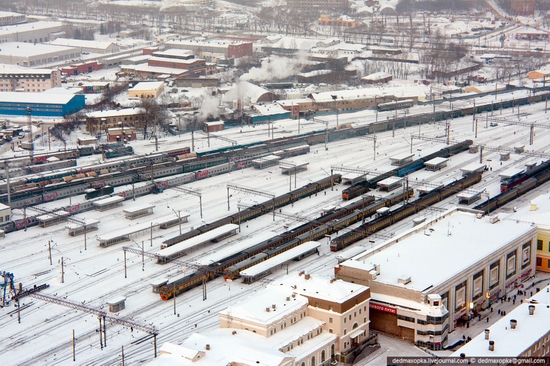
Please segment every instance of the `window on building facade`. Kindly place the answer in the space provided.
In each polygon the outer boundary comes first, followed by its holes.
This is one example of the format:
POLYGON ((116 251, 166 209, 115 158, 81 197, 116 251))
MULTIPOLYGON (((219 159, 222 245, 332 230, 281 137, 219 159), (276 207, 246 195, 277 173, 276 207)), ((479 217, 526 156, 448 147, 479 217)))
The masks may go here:
POLYGON ((543 250, 543 240, 537 240, 537 250, 543 250))
POLYGON ((347 333, 347 329, 344 329, 343 334, 344 335, 348 334, 347 333))
POLYGON ((331 317, 329 317, 329 323, 333 323, 333 318, 331 317))
POLYGON ((538 267, 542 266, 542 258, 538 257, 536 259, 536 266, 538 267))

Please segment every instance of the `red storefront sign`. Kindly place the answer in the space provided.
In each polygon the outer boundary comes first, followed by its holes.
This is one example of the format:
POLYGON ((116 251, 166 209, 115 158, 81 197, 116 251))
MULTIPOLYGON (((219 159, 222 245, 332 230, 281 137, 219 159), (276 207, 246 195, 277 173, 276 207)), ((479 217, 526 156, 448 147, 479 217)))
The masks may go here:
POLYGON ((370 308, 376 310, 385 312, 393 314, 396 314, 397 312, 396 308, 394 308, 370 302, 369 305, 370 308))

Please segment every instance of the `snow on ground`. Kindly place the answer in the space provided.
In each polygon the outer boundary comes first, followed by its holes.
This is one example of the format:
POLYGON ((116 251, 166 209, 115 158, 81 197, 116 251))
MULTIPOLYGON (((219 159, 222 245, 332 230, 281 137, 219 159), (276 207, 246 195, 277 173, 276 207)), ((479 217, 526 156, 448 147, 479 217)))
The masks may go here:
MULTIPOLYGON (((263 202, 264 198, 232 190, 228 209, 226 185, 230 183, 263 190, 278 195, 288 192, 291 181, 276 168, 261 170, 246 169, 192 183, 186 187, 202 190, 203 218, 199 214, 198 199, 173 189, 123 202, 122 207, 102 212, 90 211, 79 214, 78 219, 100 219, 99 230, 87 234, 85 249, 83 236, 69 237, 62 223, 48 228, 35 227, 9 234, 0 243, 0 269, 15 273, 15 281, 27 287, 48 282, 51 286, 44 293, 99 309, 106 309, 106 302, 120 296, 126 296, 126 309, 113 315, 145 325, 153 325, 159 330, 158 345, 168 341, 178 343, 196 331, 205 331, 217 327, 217 312, 226 308, 229 304, 262 288, 263 284, 244 285, 238 281, 225 282, 220 278, 207 284, 207 299, 202 301, 202 288, 197 288, 176 297, 176 316, 173 301, 162 302, 157 294, 151 292, 150 282, 192 272, 193 268, 173 264, 161 265, 146 257, 143 263, 140 255, 128 253, 127 279, 124 274, 122 245, 154 253, 164 240, 179 234, 179 228, 145 230, 128 241, 105 248, 99 248, 96 237, 124 227, 155 222, 155 218, 175 214, 173 210, 183 210, 190 213, 189 222, 181 226, 184 232, 229 214, 238 213, 238 202, 263 202), (143 204, 155 205, 154 214, 134 220, 125 219, 122 209, 143 204), (61 283, 60 263, 63 256, 65 283, 61 283), (48 241, 51 247, 52 259, 50 265, 48 241)), ((109 364, 120 362, 120 347, 124 346, 126 361, 132 363, 153 358, 152 339, 134 343, 147 335, 142 332, 109 323, 107 331, 107 346, 101 352, 97 333, 98 323, 95 316, 27 297, 23 299, 20 325, 11 305, 0 310, 0 323, 3 360, 6 364, 72 364, 71 335, 74 328, 77 337, 76 358, 78 363, 109 364)), ((361 138, 329 143, 326 150, 323 144, 312 146, 310 153, 292 160, 309 161, 308 171, 296 175, 298 187, 327 176, 331 166, 344 165, 382 172, 391 169, 388 157, 410 152, 410 134, 419 134, 444 140, 444 122, 401 129, 377 134, 376 158, 372 140, 361 138)), ((510 148, 519 143, 525 144, 528 151, 535 149, 541 152, 549 150, 548 130, 538 130, 534 145, 528 146, 529 130, 525 127, 500 125, 496 128, 485 125, 484 116, 480 115, 477 139, 473 137, 471 116, 451 121, 451 138, 457 142, 469 138, 487 146, 510 148)), ((240 233, 216 245, 189 253, 183 260, 190 263, 206 259, 215 252, 241 245, 244 239, 252 245, 265 238, 267 234, 276 235, 301 223, 267 215, 242 224, 240 233)), ((333 189, 282 208, 283 212, 313 219, 326 207, 341 205, 341 184, 333 189)), ((464 153, 451 157, 448 167, 438 172, 419 171, 408 178, 412 187, 428 180, 435 183, 460 177, 459 167, 479 160, 479 155, 464 153)), ((498 172, 509 167, 522 167, 526 160, 524 156, 512 154, 511 160, 500 163, 496 152, 485 151, 484 158, 493 169, 485 173, 483 181, 474 190, 487 190, 492 197, 499 191, 498 172)), ((335 254, 329 251, 328 240, 322 239, 321 257, 289 264, 289 271, 306 270, 321 276, 331 276, 336 263, 335 254)), ((215 134, 243 143, 269 139, 267 125, 233 127, 215 134)), ((372 360, 385 360, 385 354, 416 354, 420 351, 409 344, 403 344, 387 337, 382 337, 382 348, 372 355, 372 360)), ((339 114, 339 123, 363 124, 373 122, 377 117, 373 111, 339 114)), ((417 158, 444 147, 445 143, 414 140, 412 150, 417 158)), ((290 136, 298 131, 298 120, 284 120, 275 123, 273 137, 290 136)), ((164 136, 159 140, 161 149, 191 146, 189 133, 178 137, 164 136)), ((224 141, 196 133, 195 148, 200 151, 229 145, 224 141)), ((529 115, 529 120, 548 120, 543 110, 544 103, 522 108, 529 115)), ((131 142, 137 153, 149 153, 156 150, 151 140, 131 142)), ((52 210, 83 199, 78 196, 41 205, 43 209, 52 210)), ((301 119, 300 131, 324 130, 325 124, 301 119)), ((380 234, 380 238, 410 228, 410 219, 380 234)), ((453 197, 437 205, 445 209, 457 204, 453 197)), ((336 125, 336 116, 323 116, 331 128, 336 125)), ((515 118, 516 112, 504 109, 502 117, 515 118)), ((414 111, 431 113, 431 107, 415 107, 414 111)), ((268 279, 275 280, 285 273, 277 270, 268 279)), ((374 248, 379 242, 375 241, 365 246, 374 248)), ((379 113, 379 120, 391 114, 379 113)), ((46 149, 43 140, 37 146, 46 149)), ((23 213, 15 209, 15 214, 20 217, 23 213)), ((29 207, 27 214, 35 214, 29 207)))

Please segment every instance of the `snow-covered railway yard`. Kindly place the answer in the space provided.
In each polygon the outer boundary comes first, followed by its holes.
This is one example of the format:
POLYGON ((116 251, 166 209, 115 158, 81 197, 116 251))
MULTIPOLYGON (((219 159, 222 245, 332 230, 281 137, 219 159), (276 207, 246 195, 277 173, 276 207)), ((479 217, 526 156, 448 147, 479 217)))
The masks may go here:
MULTIPOLYGON (((34 227, 8 234, 0 243, 0 269, 14 273, 16 282, 26 288, 46 283, 51 286, 41 293, 107 312, 107 302, 122 296, 126 298, 126 309, 110 315, 146 326, 153 326, 158 332, 157 347, 168 341, 178 343, 194 332, 215 328, 218 323, 217 313, 233 302, 253 294, 268 282, 273 283, 288 271, 304 270, 325 277, 332 276, 337 253, 329 252, 328 238, 322 240, 320 253, 284 267, 259 282, 247 286, 238 280, 229 282, 220 277, 206 284, 206 301, 200 286, 164 303, 151 289, 151 282, 193 272, 194 263, 217 257, 217 252, 252 245, 302 223, 285 217, 266 215, 242 224, 237 235, 202 249, 193 251, 179 260, 190 265, 170 264, 158 265, 154 259, 127 252, 127 275, 125 279, 123 246, 155 253, 163 241, 179 234, 179 225, 166 229, 153 228, 131 236, 131 240, 103 248, 99 247, 96 237, 132 225, 155 222, 157 218, 174 215, 179 211, 190 213, 189 221, 180 228, 184 232, 238 211, 238 207, 263 202, 266 198, 231 190, 228 209, 226 184, 234 184, 280 195, 289 191, 289 179, 293 190, 295 177, 283 176, 277 166, 262 170, 249 168, 191 183, 187 187, 201 190, 203 218, 199 212, 198 198, 170 188, 157 195, 148 195, 123 202, 122 206, 106 211, 89 211, 79 214, 78 219, 100 219, 99 230, 87 233, 85 250, 84 235, 69 237, 63 223, 46 228, 34 227), (123 209, 145 204, 154 205, 154 214, 130 221, 124 217, 123 209), (48 241, 51 248, 51 265, 49 256, 48 241), (62 284, 61 257, 64 267, 62 284)), ((107 322, 107 345, 101 349, 98 330, 100 325, 95 315, 29 297, 21 298, 20 324, 14 302, 0 310, 0 335, 3 364, 68 364, 73 362, 72 347, 72 333, 74 328, 76 340, 76 360, 78 364, 111 365, 121 363, 122 345, 126 362, 133 364, 154 358, 153 338, 143 331, 107 322)), ((311 146, 311 153, 288 160, 309 163, 308 170, 297 174, 296 187, 324 178, 333 166, 345 166, 383 173, 391 169, 389 157, 410 152, 411 134, 437 139, 443 142, 413 139, 412 151, 416 159, 445 147, 445 122, 398 129, 377 134, 375 158, 372 139, 361 138, 330 142, 326 150, 322 144, 311 146)), ((548 129, 536 129, 534 144, 529 146, 529 128, 501 123, 496 127, 486 127, 484 114, 479 116, 477 138, 474 138, 472 116, 449 121, 452 140, 458 142, 468 139, 486 147, 513 150, 515 145, 525 145, 526 151, 544 154, 550 147, 548 129)), ((510 160, 501 162, 498 151, 484 149, 482 162, 488 166, 481 182, 469 190, 483 192, 482 201, 499 193, 499 173, 511 167, 522 168, 528 160, 548 160, 512 153, 510 160)), ((408 181, 412 189, 426 182, 436 185, 458 179, 462 176, 460 168, 479 161, 479 154, 464 152, 450 158, 447 167, 432 173, 423 169, 409 175, 408 181)), ((341 198, 341 191, 347 186, 339 185, 280 209, 282 213, 313 219, 319 216, 324 208, 347 204, 341 198)), ((268 139, 268 129, 265 124, 254 127, 236 127, 216 134, 243 143, 268 139)), ((375 247, 395 233, 412 228, 409 218, 354 246, 375 247)), ((523 120, 548 124, 543 102, 535 105, 522 107, 523 120)), ((339 123, 361 124, 375 121, 375 114, 371 112, 340 114, 339 123)), ((275 138, 297 133, 297 121, 283 121, 274 124, 275 138)), ((161 144, 165 149, 191 145, 190 136, 162 138, 161 144)), ((53 210, 68 204, 69 198, 41 205, 42 210, 53 210)), ((324 129, 324 124, 302 120, 301 131, 324 129)), ((494 111, 495 116, 517 120, 517 110, 494 111)), ((151 153, 155 147, 149 142, 134 145, 136 152, 151 153)), ((436 207, 445 209, 458 205, 454 196, 439 203, 436 207)), ((522 206, 537 193, 531 193, 508 206, 522 206)), ((202 137, 194 143, 199 150, 207 150, 207 139, 202 137)), ((437 216, 440 210, 423 210, 418 216, 437 216)), ((322 120, 329 121, 329 128, 337 125, 334 116, 322 116, 322 120)), ((211 137, 212 149, 223 143, 211 137)), ((384 196, 383 192, 371 191, 374 196, 384 196)), ((546 192, 548 183, 537 190, 546 192)), ((73 203, 84 198, 71 197, 73 203)), ((378 118, 387 118, 381 112, 378 118)), ((428 114, 432 107, 425 107, 428 114)))

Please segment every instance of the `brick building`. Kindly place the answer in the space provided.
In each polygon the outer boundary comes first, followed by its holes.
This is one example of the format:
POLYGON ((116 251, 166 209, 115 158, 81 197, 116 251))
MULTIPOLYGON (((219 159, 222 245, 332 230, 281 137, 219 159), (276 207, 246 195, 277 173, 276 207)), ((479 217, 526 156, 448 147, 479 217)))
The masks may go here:
POLYGON ((42 92, 49 89, 61 86, 61 74, 59 70, 41 69, 32 69, 15 66, 7 66, 0 71, 0 92, 7 92, 17 91, 22 92, 42 92))
POLYGON ((515 15, 531 16, 534 14, 535 4, 535 0, 511 0, 511 13, 515 15))
POLYGON ((122 123, 127 126, 138 128, 142 128, 145 121, 145 110, 138 108, 127 108, 129 109, 111 110, 90 112, 86 116, 86 130, 93 134, 101 130, 106 130, 109 128, 113 128, 118 127, 122 123))
POLYGON ((154 56, 148 60, 148 65, 152 67, 158 67, 171 68, 185 70, 189 71, 189 75, 195 77, 200 76, 204 76, 206 73, 206 63, 204 59, 180 59, 164 57, 156 57, 154 56))
POLYGON ((89 62, 75 63, 71 64, 67 67, 61 68, 61 72, 66 75, 77 75, 85 73, 90 73, 94 71, 101 70, 104 66, 96 61, 91 61, 89 62))

